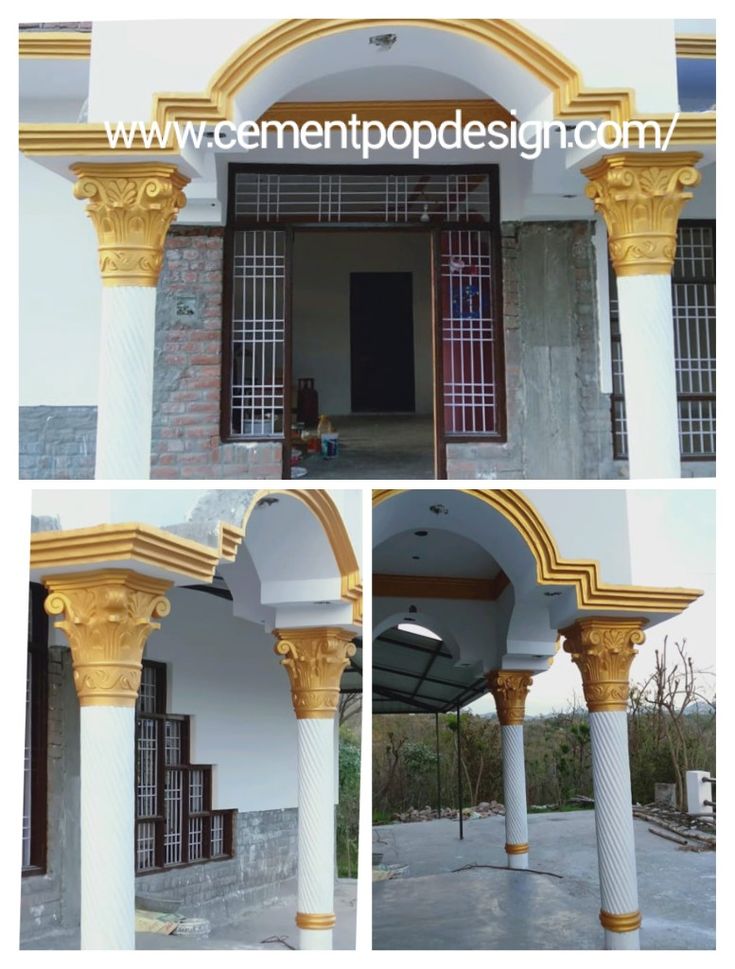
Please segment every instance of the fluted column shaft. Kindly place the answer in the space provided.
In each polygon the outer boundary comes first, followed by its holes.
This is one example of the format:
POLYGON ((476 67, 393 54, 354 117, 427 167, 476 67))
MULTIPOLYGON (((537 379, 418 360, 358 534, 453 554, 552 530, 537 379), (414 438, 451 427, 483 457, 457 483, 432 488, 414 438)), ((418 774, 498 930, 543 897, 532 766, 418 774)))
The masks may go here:
POLYGON ((49 614, 65 616, 54 624, 66 634, 71 650, 75 684, 80 704, 81 948, 98 950, 135 949, 134 792, 135 706, 140 684, 143 650, 150 631, 160 627, 152 618, 166 616, 170 607, 163 594, 171 584, 126 570, 102 570, 48 577, 43 580, 49 592, 44 606, 49 614))
POLYGON ((564 647, 581 671, 585 697, 589 712, 597 847, 601 902, 600 919, 604 932, 606 949, 638 949, 641 918, 639 911, 627 725, 627 709, 630 665, 637 652, 634 647, 644 641, 643 627, 647 621, 640 619, 617 619, 613 617, 596 617, 580 620, 561 632, 566 639, 564 647))
POLYGON ((298 720, 298 910, 296 915, 300 949, 327 950, 332 948, 334 923, 335 839, 335 718, 338 706, 341 675, 355 651, 352 633, 335 628, 276 630, 277 642, 275 649, 289 675, 294 710, 298 720))
POLYGON ((88 200, 87 211, 97 230, 100 271, 103 285, 98 382, 98 413, 96 454, 96 479, 149 479, 150 465, 156 291, 167 230, 185 201, 182 189, 188 181, 173 165, 127 163, 106 165, 81 163, 71 167, 78 179, 73 190, 77 198, 88 200))
POLYGON ((590 181, 586 191, 607 224, 611 260, 617 277, 619 321, 623 361, 630 478, 677 478, 681 475, 671 281, 671 274, 676 248, 676 234, 679 215, 702 175, 693 167, 702 156, 693 152, 639 153, 610 154, 583 172, 590 181))
POLYGON ((487 674, 488 686, 494 697, 498 716, 501 726, 506 841, 505 846, 508 867, 514 869, 527 869, 529 852, 523 723, 525 712, 525 700, 532 681, 532 675, 526 671, 497 670, 487 674))

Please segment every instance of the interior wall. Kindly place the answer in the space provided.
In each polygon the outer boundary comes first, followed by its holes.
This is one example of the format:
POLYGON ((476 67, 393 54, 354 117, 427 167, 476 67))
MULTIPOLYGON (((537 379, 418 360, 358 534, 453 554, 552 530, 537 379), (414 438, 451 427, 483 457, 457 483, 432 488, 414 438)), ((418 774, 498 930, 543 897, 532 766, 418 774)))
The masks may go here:
POLYGON ((413 278, 414 347, 416 414, 431 414, 433 409, 433 367, 431 289, 431 245, 428 233, 364 232, 295 233, 293 263, 293 379, 313 376, 319 396, 320 413, 343 416, 351 412, 350 364, 350 272, 412 272, 413 278))

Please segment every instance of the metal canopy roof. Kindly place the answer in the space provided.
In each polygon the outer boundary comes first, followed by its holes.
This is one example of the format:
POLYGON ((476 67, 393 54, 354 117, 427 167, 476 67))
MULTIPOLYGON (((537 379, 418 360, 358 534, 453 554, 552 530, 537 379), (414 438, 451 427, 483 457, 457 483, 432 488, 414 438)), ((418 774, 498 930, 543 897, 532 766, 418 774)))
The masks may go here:
POLYGON ((394 628, 385 632, 373 642, 373 714, 450 712, 471 702, 486 692, 487 687, 484 675, 478 675, 477 666, 463 667, 455 665, 455 659, 442 641, 429 638, 394 628))

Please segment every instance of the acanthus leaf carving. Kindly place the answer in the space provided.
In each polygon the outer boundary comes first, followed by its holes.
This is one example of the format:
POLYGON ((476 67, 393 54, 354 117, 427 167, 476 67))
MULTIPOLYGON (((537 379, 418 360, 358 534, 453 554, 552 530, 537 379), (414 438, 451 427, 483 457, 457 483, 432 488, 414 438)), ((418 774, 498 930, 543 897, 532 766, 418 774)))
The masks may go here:
POLYGON ((341 676, 357 649, 352 641, 354 634, 342 628, 322 628, 274 631, 278 641, 274 648, 289 676, 294 710, 298 719, 332 719, 335 715, 339 700, 341 676))

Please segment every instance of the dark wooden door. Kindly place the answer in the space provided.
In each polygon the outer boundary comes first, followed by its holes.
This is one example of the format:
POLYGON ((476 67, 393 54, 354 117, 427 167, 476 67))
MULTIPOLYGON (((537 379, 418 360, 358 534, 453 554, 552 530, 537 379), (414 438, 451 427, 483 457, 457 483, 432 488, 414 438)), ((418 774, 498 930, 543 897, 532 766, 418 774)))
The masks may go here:
POLYGON ((414 351, 412 274, 397 272, 351 273, 350 296, 351 367, 351 404, 353 412, 393 413, 415 411, 414 351))

